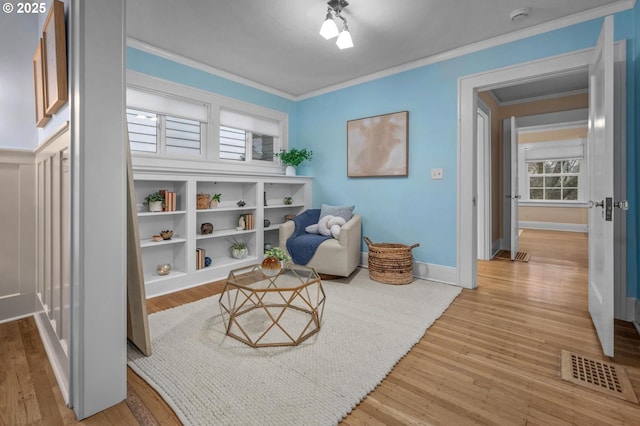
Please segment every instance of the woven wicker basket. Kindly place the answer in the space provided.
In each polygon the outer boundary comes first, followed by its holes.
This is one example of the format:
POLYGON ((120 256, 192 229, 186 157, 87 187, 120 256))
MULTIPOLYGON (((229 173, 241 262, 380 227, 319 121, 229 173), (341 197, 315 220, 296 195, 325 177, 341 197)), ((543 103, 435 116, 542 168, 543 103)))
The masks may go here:
POLYGON ((369 238, 363 237, 368 246, 368 259, 369 277, 373 280, 387 284, 399 285, 413 283, 413 264, 412 249, 419 246, 419 243, 408 246, 403 244, 387 243, 372 243, 369 238))
POLYGON ((210 198, 210 194, 200 193, 195 197, 197 197, 196 202, 197 200, 197 209, 209 209, 210 198))

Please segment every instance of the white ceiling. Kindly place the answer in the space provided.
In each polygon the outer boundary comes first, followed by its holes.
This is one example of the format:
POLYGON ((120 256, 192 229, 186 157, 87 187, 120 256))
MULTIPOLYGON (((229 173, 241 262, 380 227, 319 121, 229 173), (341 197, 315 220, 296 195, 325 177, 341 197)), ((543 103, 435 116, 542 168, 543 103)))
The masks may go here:
POLYGON ((327 0, 127 0, 127 34, 131 38, 213 67, 294 97, 301 96, 375 73, 485 40, 590 10, 589 16, 598 16, 617 7, 625 8, 629 0, 351 0, 343 15, 347 18, 355 47, 343 50, 337 48, 334 40, 326 41, 317 33, 326 15, 327 0), (510 11, 525 6, 532 8, 529 17, 520 23, 510 22, 510 11))

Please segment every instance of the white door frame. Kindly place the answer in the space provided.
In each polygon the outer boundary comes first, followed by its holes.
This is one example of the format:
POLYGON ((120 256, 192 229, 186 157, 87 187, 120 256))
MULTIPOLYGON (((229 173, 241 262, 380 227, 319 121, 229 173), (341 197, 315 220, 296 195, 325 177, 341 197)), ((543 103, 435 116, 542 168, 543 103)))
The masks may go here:
POLYGON ((477 197, 478 211, 478 247, 478 260, 490 260, 492 257, 492 212, 491 208, 492 202, 491 159, 491 109, 479 98, 477 114, 484 124, 478 126, 478 193, 477 197))
MULTIPOLYGON (((458 104, 457 195, 457 284, 465 288, 477 288, 477 211, 474 199, 477 195, 477 187, 474 182, 477 171, 477 149, 475 136, 477 131, 477 92, 508 86, 578 69, 586 69, 591 60, 593 49, 587 49, 574 52, 458 78, 458 104)), ((624 112, 626 92, 625 80, 619 80, 620 86, 616 88, 616 106, 622 110, 616 111, 618 136, 616 140, 622 141, 619 145, 622 150, 626 145, 624 112)), ((616 284, 617 291, 616 304, 616 317, 626 318, 626 281, 624 276, 616 284)), ((615 61, 620 62, 626 61, 626 44, 623 40, 616 43, 615 61)), ((624 183, 626 178, 626 164, 624 160, 617 165, 618 182, 624 183)), ((616 270, 626 272, 626 265, 617 265, 616 270)), ((626 262, 626 256, 617 256, 620 262, 626 262)))

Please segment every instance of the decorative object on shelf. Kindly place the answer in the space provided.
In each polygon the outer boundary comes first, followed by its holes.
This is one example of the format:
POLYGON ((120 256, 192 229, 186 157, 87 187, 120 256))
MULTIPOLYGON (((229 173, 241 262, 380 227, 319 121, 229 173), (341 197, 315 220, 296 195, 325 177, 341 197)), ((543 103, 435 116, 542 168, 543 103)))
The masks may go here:
POLYGON ((291 258, 289 254, 284 250, 279 247, 274 247, 264 252, 266 257, 274 257, 280 261, 284 264, 291 262, 291 258))
POLYGON ((288 151, 282 150, 278 153, 274 153, 274 156, 279 157, 282 163, 287 166, 285 171, 285 175, 290 176, 296 176, 296 167, 306 160, 311 160, 314 152, 305 148, 301 149, 292 148, 288 151))
POLYGON ((211 266, 212 262, 212 261, 211 257, 205 257, 205 267, 207 267, 211 266))
POLYGON ((161 264, 157 265, 157 269, 156 270, 158 275, 164 276, 169 274, 171 271, 171 265, 168 263, 164 263, 166 264, 161 264))
POLYGON ((213 224, 209 223, 203 223, 200 228, 202 236, 203 235, 213 234, 212 233, 214 229, 214 228, 213 224))
POLYGON ((269 243, 265 243, 264 246, 264 250, 267 251, 272 249, 272 245, 269 243))
POLYGON ((238 207, 244 207, 246 204, 247 203, 243 200, 240 200, 236 203, 238 207))
POLYGON ((248 254, 247 244, 243 241, 238 240, 234 238, 231 240, 226 240, 232 243, 230 248, 232 256, 237 259, 245 258, 248 254))
POLYGON ((160 242, 164 240, 161 235, 153 235, 151 238, 152 241, 156 242, 160 242))
POLYGON ((199 209, 208 209, 209 207, 210 199, 211 199, 209 194, 203 193, 198 193, 196 197, 196 208, 199 209))
POLYGON ((176 193, 168 190, 163 189, 158 191, 162 195, 164 199, 163 207, 163 211, 177 211, 177 200, 176 193))
POLYGON ((279 274, 282 268, 282 264, 281 264, 280 260, 273 256, 269 256, 264 258, 261 265, 261 269, 264 275, 271 277, 279 274))
POLYGON ((393 113, 347 121, 347 177, 408 176, 408 132, 409 128, 408 111, 402 111, 393 113))
POLYGON ((291 197, 284 197, 283 201, 285 205, 289 205, 293 204, 293 198, 291 197))
POLYGON ((241 215, 238 221, 238 226, 237 228, 241 229, 239 230, 244 230, 246 226, 246 223, 244 215, 241 215))
POLYGON ((297 215, 292 214, 288 214, 284 216, 285 221, 293 220, 296 216, 297 215))
POLYGON ((263 224, 264 222, 264 227, 269 227, 271 225, 271 221, 268 219, 264 219, 263 224))
POLYGON ((164 198, 159 192, 155 192, 146 196, 143 204, 149 208, 149 212, 160 212, 163 210, 164 198))
POLYGON ((212 209, 217 207, 221 200, 221 194, 220 194, 217 193, 212 196, 210 201, 209 204, 209 208, 211 208, 212 209))
POLYGON ((172 238, 173 234, 173 230, 163 230, 160 232, 160 236, 161 236, 163 240, 169 240, 172 238))

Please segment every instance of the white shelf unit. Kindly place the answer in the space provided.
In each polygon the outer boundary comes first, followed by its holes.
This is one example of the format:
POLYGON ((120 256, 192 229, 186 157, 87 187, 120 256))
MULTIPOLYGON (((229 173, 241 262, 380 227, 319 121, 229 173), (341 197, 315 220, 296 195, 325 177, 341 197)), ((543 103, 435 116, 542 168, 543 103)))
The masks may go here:
POLYGON ((134 171, 135 192, 137 202, 141 252, 147 297, 152 297, 226 278, 230 270, 260 262, 263 258, 264 243, 268 242, 274 247, 278 245, 278 229, 287 214, 298 214, 311 206, 311 192, 312 178, 303 176, 289 177, 242 175, 141 171, 134 171), (150 213, 142 205, 145 196, 162 189, 177 192, 177 211, 150 213), (214 209, 197 209, 196 198, 199 193, 213 195, 217 193, 221 194, 221 202, 214 209), (248 257, 237 260, 231 256, 230 246, 233 239, 245 242, 248 248, 248 257), (196 268, 196 248, 203 248, 211 259, 211 266, 200 269, 196 268), (236 230, 240 216, 245 214, 254 214, 254 229, 236 230), (165 229, 172 229, 174 233, 173 239, 154 242, 150 237, 165 229), (156 272, 157 265, 170 263, 173 269, 169 275, 159 276, 156 272), (201 235, 201 224, 208 222, 215 228, 211 234, 201 235), (284 205, 284 197, 292 197, 292 205, 284 205), (270 227, 264 227, 264 218, 271 220, 270 227), (242 199, 246 204, 240 208, 237 204, 242 199), (267 202, 264 206, 265 194, 267 202))
POLYGON ((138 211, 138 224, 144 276, 146 286, 152 286, 154 283, 185 275, 187 271, 187 224, 186 199, 188 182, 183 179, 173 179, 169 177, 159 177, 155 179, 140 179, 135 181, 136 207, 138 211), (143 204, 146 196, 161 190, 176 192, 176 211, 166 212, 148 212, 143 204), (171 239, 156 242, 150 238, 155 235, 159 235, 162 230, 172 230, 174 233, 171 239), (162 276, 157 274, 157 265, 170 263, 172 269, 170 274, 162 276))
POLYGON ((310 207, 311 193, 311 187, 310 182, 293 181, 289 179, 268 179, 264 181, 263 192, 263 213, 263 219, 269 220, 270 224, 267 228, 263 226, 263 244, 269 244, 273 247, 279 246, 279 228, 286 221, 285 216, 290 215, 296 215, 301 213, 310 207), (291 197, 292 203, 288 205, 284 202, 285 197, 291 197))

